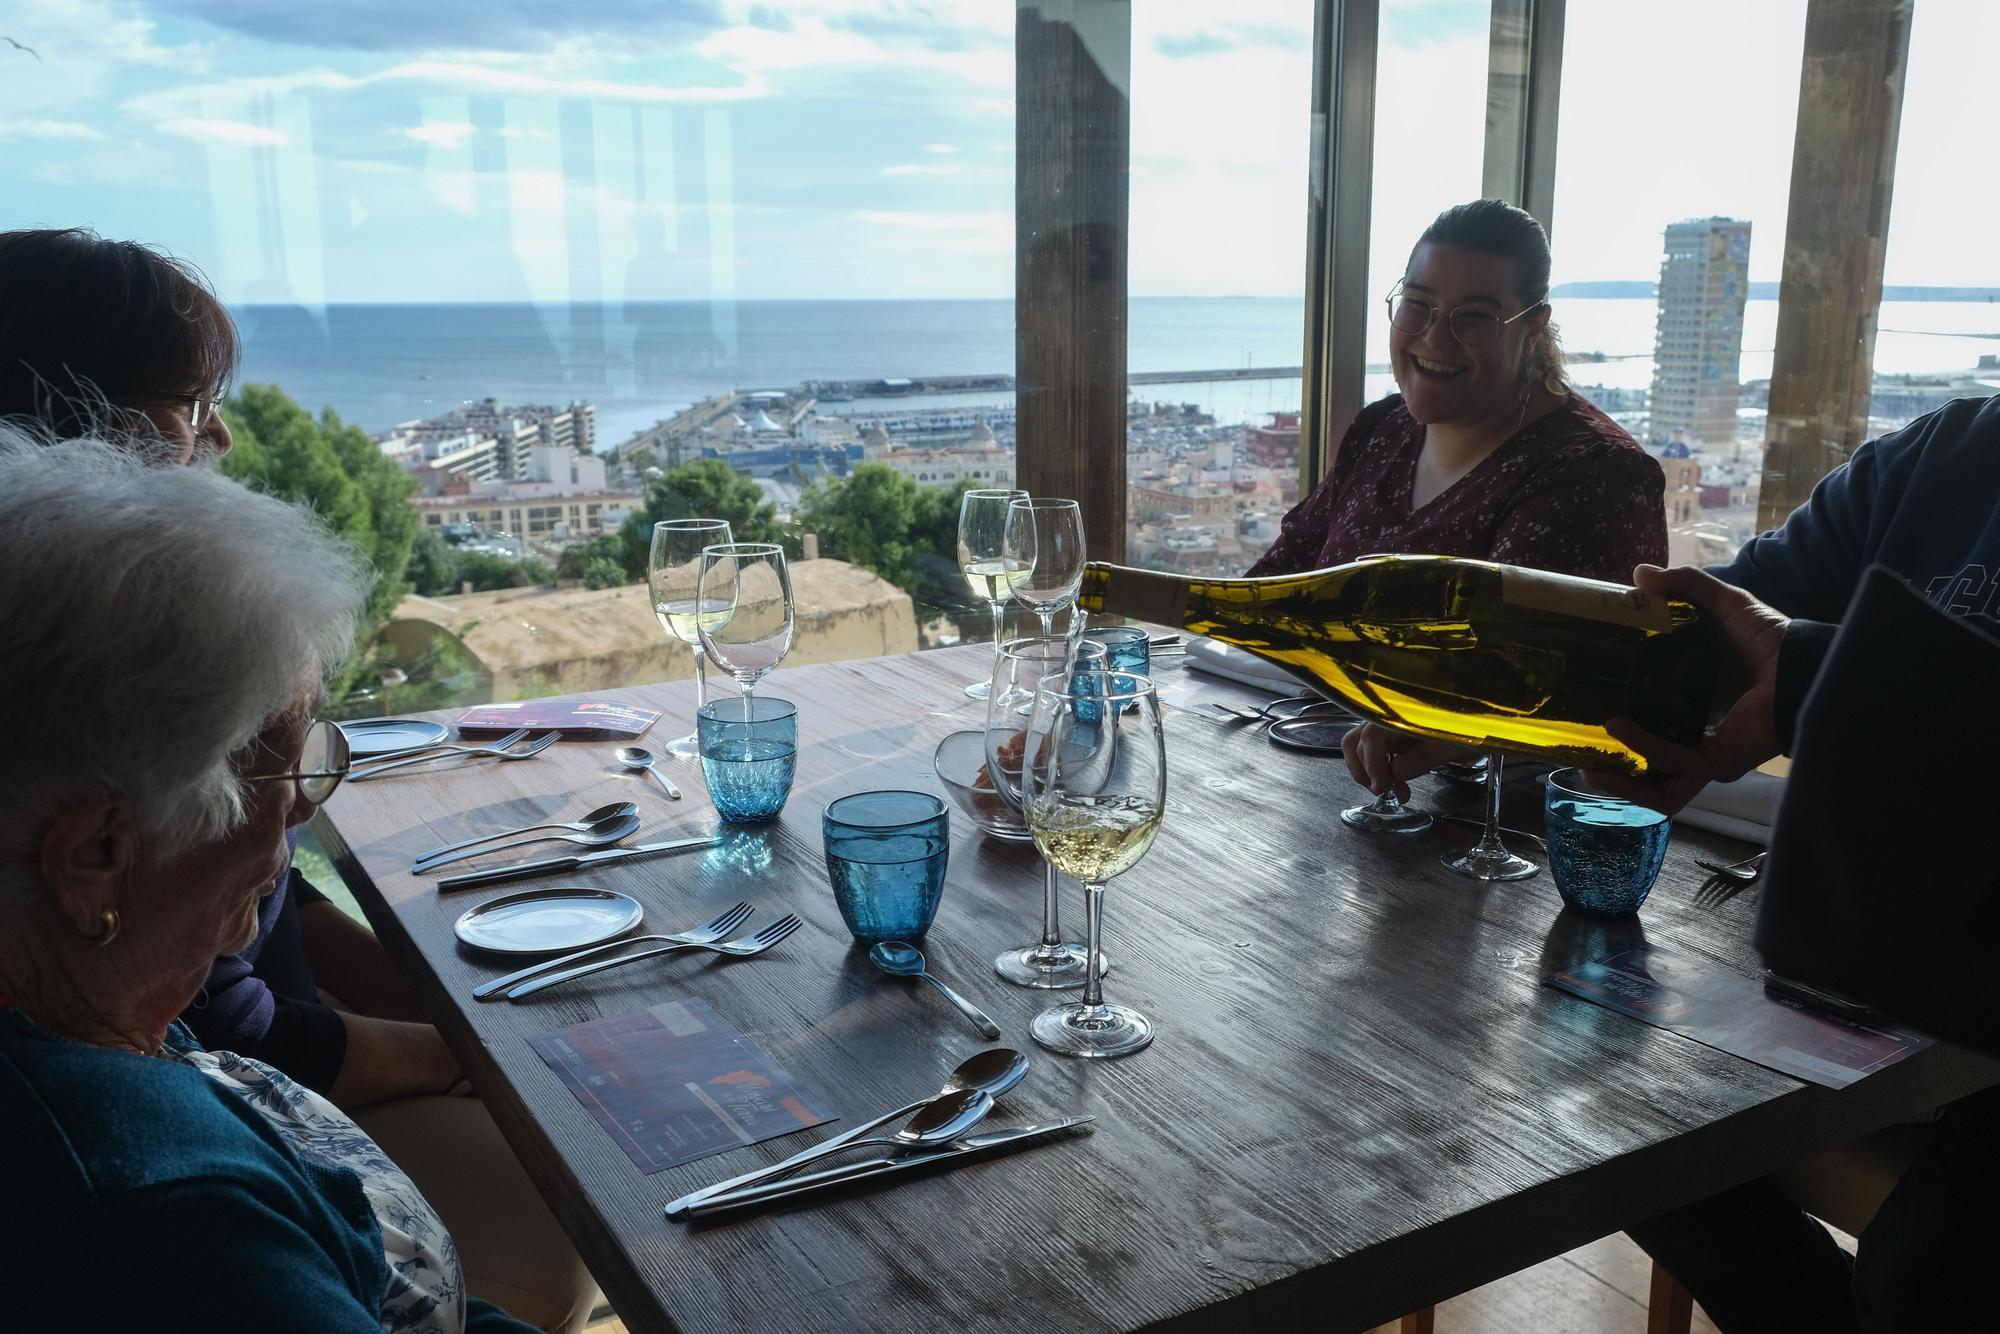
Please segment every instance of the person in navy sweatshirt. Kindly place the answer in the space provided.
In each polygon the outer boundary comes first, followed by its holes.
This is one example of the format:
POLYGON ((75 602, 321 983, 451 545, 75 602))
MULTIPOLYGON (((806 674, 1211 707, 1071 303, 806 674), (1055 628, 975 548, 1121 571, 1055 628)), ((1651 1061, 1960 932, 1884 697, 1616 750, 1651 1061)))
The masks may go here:
MULTIPOLYGON (((1992 991, 1991 955, 2000 938, 2000 874, 1985 817, 1995 797, 1984 771, 2000 744, 2000 485, 2000 399, 1956 401, 1863 448, 1820 483, 1805 506, 1715 571, 1640 569, 1639 585, 1692 600, 1719 620, 1736 656, 1741 694, 1701 747, 1674 747, 1634 731, 1625 734, 1667 778, 1631 786, 1631 796, 1672 812, 1710 781, 1734 779, 1779 752, 1794 758, 1768 858, 1755 943, 1773 971, 1865 1003, 1896 1020, 1987 1052, 2000 1053, 2000 1006, 1992 991), (1898 817, 1897 793, 1908 785, 1940 805, 1919 824, 1898 817)), ((1721 1330, 1983 1329, 1994 1321, 1984 1268, 2000 1245, 1993 1200, 2000 1197, 2000 1087, 1950 1103, 1920 1134, 1914 1156, 1848 1255, 1769 1180, 1754 1181, 1628 1230, 1637 1242, 1687 1286, 1721 1330)))

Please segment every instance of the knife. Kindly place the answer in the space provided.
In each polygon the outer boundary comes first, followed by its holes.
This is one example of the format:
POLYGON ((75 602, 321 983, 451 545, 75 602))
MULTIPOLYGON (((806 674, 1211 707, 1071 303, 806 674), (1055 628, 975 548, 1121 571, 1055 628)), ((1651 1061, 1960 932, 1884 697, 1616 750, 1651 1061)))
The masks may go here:
POLYGON ((1094 1116, 1073 1116, 1051 1121, 968 1136, 937 1149, 850 1164, 784 1180, 766 1182, 697 1201, 675 1217, 693 1219, 907 1171, 942 1164, 953 1166, 1025 1147, 1059 1133, 1093 1122, 1094 1116))
POLYGON ((720 844, 720 837, 702 837, 658 842, 577 855, 543 859, 513 864, 442 878, 436 887, 440 893, 540 876, 560 871, 584 869, 632 858, 706 848, 720 844))

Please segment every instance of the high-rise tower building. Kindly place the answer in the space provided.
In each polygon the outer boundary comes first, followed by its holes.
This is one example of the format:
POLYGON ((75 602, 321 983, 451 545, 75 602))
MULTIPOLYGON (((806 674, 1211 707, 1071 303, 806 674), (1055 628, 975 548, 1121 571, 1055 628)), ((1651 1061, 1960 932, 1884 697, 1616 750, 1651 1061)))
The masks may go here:
POLYGON ((1648 434, 1654 444, 1668 443, 1679 433, 1688 444, 1727 454, 1736 450, 1736 418, 1751 222, 1713 216, 1670 224, 1665 230, 1665 251, 1658 287, 1658 310, 1648 434))

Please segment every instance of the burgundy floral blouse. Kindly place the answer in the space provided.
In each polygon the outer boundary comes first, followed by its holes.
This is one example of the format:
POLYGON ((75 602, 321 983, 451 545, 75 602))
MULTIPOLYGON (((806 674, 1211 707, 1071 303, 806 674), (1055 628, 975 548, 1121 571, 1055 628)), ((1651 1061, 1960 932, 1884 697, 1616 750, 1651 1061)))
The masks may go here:
POLYGON ((1516 432, 1465 475, 1414 513, 1409 502, 1424 431, 1394 394, 1362 410, 1344 436, 1331 472, 1319 487, 1286 515, 1278 541, 1249 570, 1251 576, 1299 572, 1333 566, 1376 553, 1457 555, 1629 584, 1636 563, 1664 563, 1667 548, 1661 467, 1630 435, 1589 402, 1572 393, 1561 406, 1516 432))

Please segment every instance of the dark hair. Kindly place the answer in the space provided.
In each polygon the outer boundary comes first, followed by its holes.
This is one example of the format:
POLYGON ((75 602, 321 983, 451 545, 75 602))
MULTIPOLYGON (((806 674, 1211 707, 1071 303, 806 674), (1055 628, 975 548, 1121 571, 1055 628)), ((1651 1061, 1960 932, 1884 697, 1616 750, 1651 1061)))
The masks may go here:
POLYGON ((24 418, 61 437, 104 428, 107 409, 137 409, 159 398, 223 392, 236 371, 239 349, 233 322, 198 271, 134 241, 106 241, 84 228, 0 232, 0 418, 24 418))
MULTIPOLYGON (((1552 255, 1545 229, 1531 214, 1500 199, 1484 198, 1447 208, 1435 218, 1416 244, 1448 245, 1514 262, 1516 293, 1527 307, 1547 301, 1552 255)), ((1554 323, 1545 326, 1531 369, 1553 393, 1567 392, 1560 341, 1554 323)))

